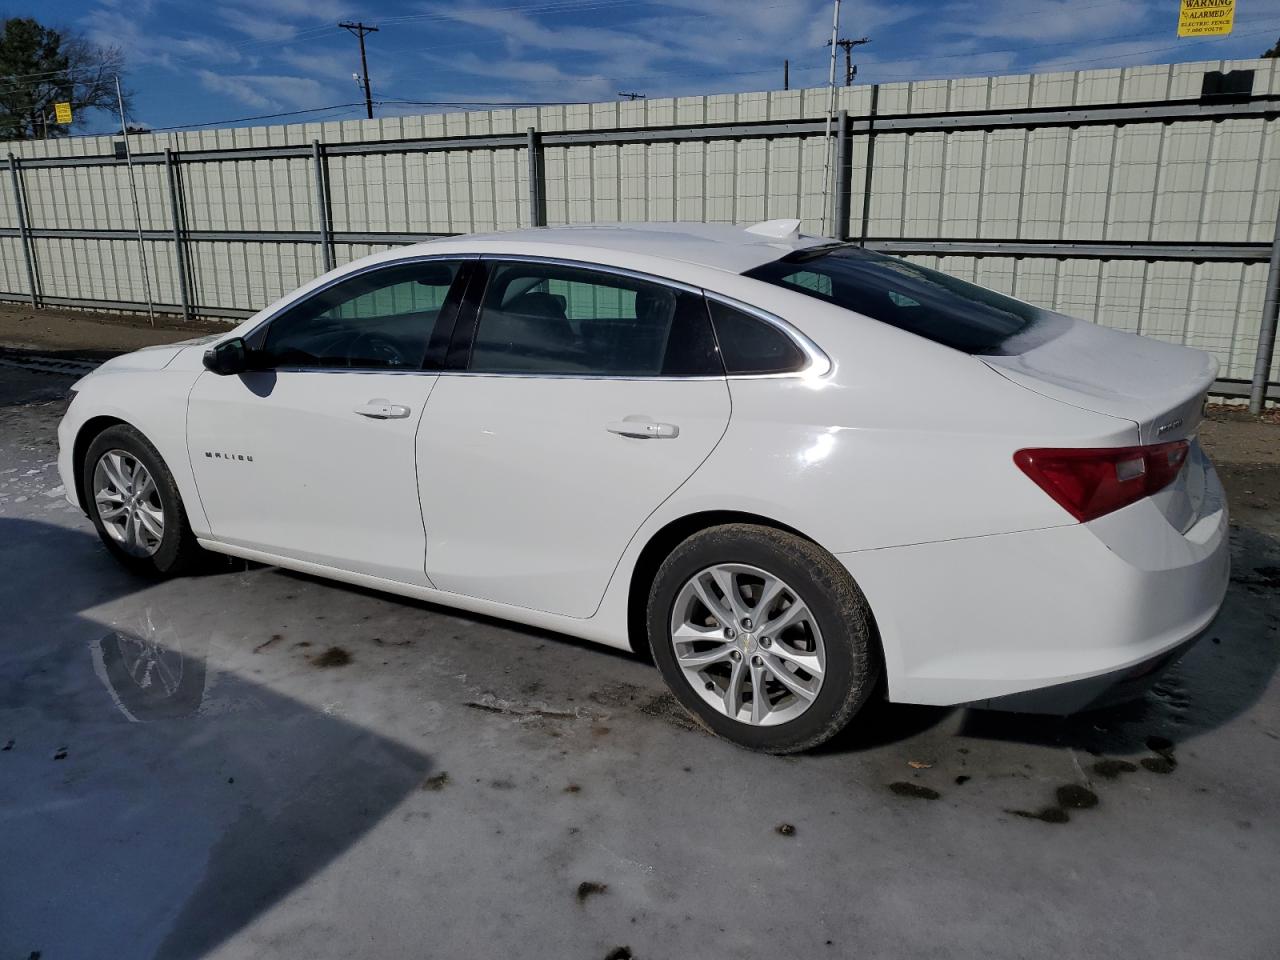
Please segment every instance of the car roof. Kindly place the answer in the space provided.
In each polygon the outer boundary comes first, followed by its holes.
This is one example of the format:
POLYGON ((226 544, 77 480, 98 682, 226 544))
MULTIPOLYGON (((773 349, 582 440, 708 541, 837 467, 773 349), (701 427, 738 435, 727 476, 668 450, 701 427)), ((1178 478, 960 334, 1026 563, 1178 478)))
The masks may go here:
POLYGON ((769 221, 749 227, 691 222, 651 222, 631 224, 598 223, 555 227, 536 227, 506 232, 446 238, 418 245, 424 253, 446 246, 456 248, 464 246, 468 252, 511 254, 517 249, 525 255, 557 256, 572 247, 576 252, 589 247, 599 252, 659 258, 721 270, 737 274, 776 260, 795 250, 832 242, 827 239, 799 235, 799 221, 769 221))

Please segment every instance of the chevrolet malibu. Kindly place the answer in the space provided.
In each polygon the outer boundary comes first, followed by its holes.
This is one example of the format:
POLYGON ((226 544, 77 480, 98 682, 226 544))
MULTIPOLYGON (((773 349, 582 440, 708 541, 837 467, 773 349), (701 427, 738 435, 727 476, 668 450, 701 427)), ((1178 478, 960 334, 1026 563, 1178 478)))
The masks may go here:
POLYGON ((59 467, 69 498, 87 512, 108 550, 129 567, 174 576, 210 550, 650 653, 678 701, 712 732, 745 746, 779 754, 811 748, 843 729, 873 695, 900 702, 1070 712, 1136 693, 1204 631, 1220 608, 1229 575, 1224 491, 1196 439, 1200 413, 1217 366, 1206 354, 1069 318, 902 260, 799 234, 797 221, 772 221, 745 229, 687 223, 549 228, 432 241, 367 257, 322 276, 221 336, 123 355, 79 381, 59 432, 59 467))

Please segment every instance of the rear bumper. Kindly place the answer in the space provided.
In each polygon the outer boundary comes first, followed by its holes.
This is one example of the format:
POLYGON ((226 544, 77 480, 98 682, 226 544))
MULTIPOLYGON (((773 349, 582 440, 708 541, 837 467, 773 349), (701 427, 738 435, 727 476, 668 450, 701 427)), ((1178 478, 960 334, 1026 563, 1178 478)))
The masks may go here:
POLYGON ((1186 653, 1208 632, 1208 629, 1168 650, 1125 670, 975 702, 967 704, 976 708, 1038 714, 1067 715, 1106 707, 1140 698, 1186 653))
POLYGON ((839 555, 866 595, 877 622, 885 655, 890 700, 941 705, 970 704, 1034 712, 1073 712, 1138 694, 1210 627, 1225 597, 1229 576, 1228 518, 1221 487, 1210 464, 1200 457, 1204 493, 1195 522, 1185 532, 1173 528, 1155 503, 1147 499, 1093 522, 1011 534, 839 555))

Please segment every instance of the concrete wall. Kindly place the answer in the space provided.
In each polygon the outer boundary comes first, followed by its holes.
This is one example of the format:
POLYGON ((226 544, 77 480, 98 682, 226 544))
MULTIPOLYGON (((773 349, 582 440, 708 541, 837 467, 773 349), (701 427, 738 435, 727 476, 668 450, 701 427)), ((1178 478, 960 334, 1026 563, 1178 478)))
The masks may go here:
MULTIPOLYGON (((1032 128, 878 133, 875 140, 867 234, 874 238, 1271 244, 1280 202, 1280 128, 1271 118, 1251 117, 1032 128)), ((800 217, 807 232, 827 232, 824 141, 821 135, 544 147, 545 209, 549 224, 610 220, 697 220, 746 223, 774 217, 800 217)), ((1220 357, 1224 377, 1247 378, 1252 370, 1267 270, 1266 263, 951 255, 915 259, 1045 306, 1117 327, 1198 346, 1220 357)), ((567 131, 824 118, 829 91, 813 89, 142 135, 130 139, 135 153, 377 141, 567 131)), ((333 231, 451 233, 510 229, 530 224, 527 153, 509 145, 437 152, 334 155, 327 158, 333 231)), ((1255 69, 1254 95, 1280 95, 1280 70, 1272 59, 888 84, 878 88, 877 116, 1197 100, 1207 70, 1255 69)), ((181 164, 184 226, 193 230, 318 232, 313 160, 293 157, 181 164)), ((207 308, 253 311, 323 270, 319 245, 293 241, 201 240, 190 243, 191 302, 207 308)), ((32 229, 133 230, 135 221, 125 167, 24 168, 32 229)), ((137 302, 145 300, 137 240, 48 237, 33 240, 44 296, 137 302)), ((169 196, 164 166, 135 168, 144 229, 171 230, 169 196)), ((20 159, 111 155, 113 137, 5 144, 20 159)), ((179 303, 173 243, 158 239, 145 243, 155 301, 179 303)), ((14 236, 0 236, 0 293, 16 297, 28 291, 22 249, 14 236)), ((862 230, 868 136, 854 136, 850 234, 862 230)), ((837 107, 863 117, 872 108, 870 86, 840 89, 837 107)), ((338 243, 334 253, 339 264, 391 244, 338 243)), ((18 226, 8 181, 0 192, 0 229, 18 226)))

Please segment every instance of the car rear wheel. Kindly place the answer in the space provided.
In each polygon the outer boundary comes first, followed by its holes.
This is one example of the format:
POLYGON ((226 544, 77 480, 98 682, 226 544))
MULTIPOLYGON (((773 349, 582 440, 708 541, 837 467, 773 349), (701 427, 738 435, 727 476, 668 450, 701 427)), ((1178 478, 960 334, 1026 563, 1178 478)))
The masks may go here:
POLYGON ((881 661, 873 621, 864 597, 846 570, 827 552, 799 536, 771 528, 746 524, 730 524, 705 529, 681 543, 661 566, 651 587, 647 613, 648 633, 654 657, 675 697, 700 723, 714 733, 745 747, 772 753, 790 753, 813 748, 842 730, 872 694, 881 674, 881 661))
POLYGON ((124 424, 105 429, 90 443, 82 467, 82 479, 88 513, 102 541, 116 558, 135 571, 164 576, 176 575, 190 569, 202 552, 188 523, 182 500, 171 474, 158 453, 140 432, 124 424))

